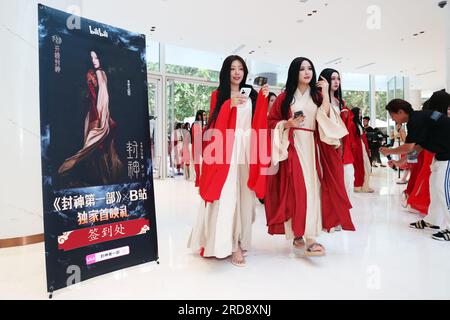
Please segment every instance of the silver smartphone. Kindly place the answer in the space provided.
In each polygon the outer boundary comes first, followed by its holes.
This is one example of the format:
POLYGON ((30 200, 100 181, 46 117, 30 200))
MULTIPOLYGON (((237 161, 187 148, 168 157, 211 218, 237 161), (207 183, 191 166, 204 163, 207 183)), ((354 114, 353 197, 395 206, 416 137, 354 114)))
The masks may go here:
POLYGON ((240 92, 241 94, 246 96, 246 98, 249 98, 250 97, 251 89, 252 88, 248 88, 244 87, 245 88, 241 88, 240 92))

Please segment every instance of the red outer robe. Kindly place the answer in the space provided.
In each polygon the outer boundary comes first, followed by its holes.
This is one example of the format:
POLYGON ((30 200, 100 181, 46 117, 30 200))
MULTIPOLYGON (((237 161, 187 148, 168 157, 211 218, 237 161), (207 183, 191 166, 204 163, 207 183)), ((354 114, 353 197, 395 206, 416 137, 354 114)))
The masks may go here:
POLYGON ((365 133, 362 133, 360 137, 357 133, 357 128, 355 124, 351 128, 350 135, 352 136, 351 140, 354 163, 353 161, 354 166, 355 176, 354 187, 362 187, 364 183, 365 172, 364 167, 364 163, 363 152, 367 152, 369 155, 369 150, 366 135, 365 133), (362 140, 365 146, 365 150, 363 150, 361 142, 362 140))
POLYGON ((424 150, 420 153, 423 154, 423 163, 421 167, 415 183, 414 188, 408 198, 407 203, 413 208, 419 211, 424 214, 428 214, 428 211, 430 203, 430 193, 429 186, 431 171, 430 167, 434 158, 435 154, 424 150))
POLYGON ((411 172, 410 175, 408 182, 407 187, 404 192, 408 197, 410 196, 414 189, 419 173, 420 172, 423 165, 424 157, 424 152, 420 152, 417 158, 417 163, 411 164, 408 165, 411 172))
MULTIPOLYGON (((306 188, 301 164, 294 146, 294 129, 290 129, 289 136, 288 159, 279 163, 279 170, 277 174, 268 177, 265 204, 268 229, 269 234, 285 234, 284 223, 292 218, 292 227, 295 237, 300 237, 304 235, 306 221, 307 201, 306 188)), ((355 230, 350 214, 351 204, 345 190, 343 166, 341 157, 334 146, 327 145, 320 140, 318 130, 315 133, 316 148, 315 152, 319 151, 320 156, 316 157, 316 162, 321 188, 322 222, 323 228, 328 230, 339 225, 345 230, 355 230), (320 171, 319 161, 322 167, 320 171)), ((274 129, 280 121, 285 120, 282 115, 281 105, 285 97, 285 92, 279 95, 269 113, 269 129, 274 129)), ((290 110, 288 117, 292 117, 290 110)))
POLYGON ((344 106, 340 114, 343 121, 349 133, 349 134, 344 137, 343 136, 342 142, 344 150, 343 151, 343 163, 344 165, 349 164, 353 164, 354 160, 352 150, 352 143, 353 135, 350 134, 355 126, 354 122, 353 121, 353 113, 346 106, 344 101, 344 106))
POLYGON ((202 150, 202 146, 201 144, 203 132, 202 128, 200 124, 196 122, 195 121, 192 127, 192 148, 194 165, 196 176, 195 183, 195 187, 199 187, 200 179, 200 165, 202 150))
MULTIPOLYGON (((220 199, 221 192, 229 171, 230 163, 234 141, 234 135, 230 133, 226 134, 226 129, 236 129, 236 108, 231 106, 231 99, 227 99, 221 107, 220 112, 215 123, 210 127, 221 132, 224 142, 224 146, 223 150, 219 150, 219 155, 214 150, 211 154, 220 158, 221 161, 215 161, 212 163, 207 163, 203 158, 199 188, 201 197, 208 202, 212 202, 220 199)), ((264 198, 266 189, 266 177, 263 173, 265 168, 268 168, 270 164, 269 156, 264 163, 259 154, 260 149, 265 148, 268 156, 270 155, 269 150, 268 135, 261 135, 257 134, 251 136, 251 163, 249 166, 249 177, 247 183, 249 189, 253 190, 258 198, 264 198)), ((257 98, 255 110, 252 121, 252 127, 257 133, 267 129, 268 100, 260 90, 257 98)), ((211 103, 210 116, 214 111, 217 99, 217 91, 214 91, 211 96, 211 103)), ((215 141, 215 136, 209 141, 204 141, 204 150, 215 141)))

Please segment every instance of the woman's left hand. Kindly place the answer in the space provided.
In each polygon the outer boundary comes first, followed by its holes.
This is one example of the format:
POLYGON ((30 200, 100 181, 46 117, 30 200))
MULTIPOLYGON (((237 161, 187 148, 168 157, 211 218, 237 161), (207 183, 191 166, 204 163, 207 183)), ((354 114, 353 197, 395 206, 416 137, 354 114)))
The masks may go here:
POLYGON ((269 94, 269 85, 265 84, 267 85, 264 85, 261 89, 263 93, 264 97, 266 97, 267 98, 269 94))
POLYGON ((321 90, 322 94, 328 94, 329 90, 329 84, 327 80, 322 76, 321 75, 321 80, 318 81, 316 85, 317 87, 323 89, 321 90))

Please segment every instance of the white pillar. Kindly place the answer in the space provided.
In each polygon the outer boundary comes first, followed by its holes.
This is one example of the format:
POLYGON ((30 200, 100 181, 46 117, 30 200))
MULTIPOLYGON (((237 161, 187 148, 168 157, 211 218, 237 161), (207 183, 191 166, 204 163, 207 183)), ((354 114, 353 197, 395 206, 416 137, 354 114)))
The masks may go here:
POLYGON ((370 116, 371 120, 370 122, 371 126, 375 128, 376 126, 376 82, 375 75, 370 75, 370 116))
POLYGON ((403 77, 403 82, 404 100, 405 100, 411 103, 410 98, 411 100, 410 78, 409 80, 409 77, 403 77))
POLYGON ((421 90, 420 90, 414 89, 416 90, 410 90, 410 96, 408 100, 408 102, 410 102, 414 110, 420 110, 422 105, 422 101, 421 96, 422 93, 421 90))
POLYGON ((81 0, 64 1, 56 0, 51 1, 39 0, 1 0, 0 5, 0 37, 2 41, 2 55, 0 61, 0 95, 2 99, 0 110, 0 149, 2 153, 0 160, 0 239, 23 237, 43 233, 43 222, 40 124, 38 46, 38 2, 65 11, 70 10, 75 5, 81 8, 81 0))

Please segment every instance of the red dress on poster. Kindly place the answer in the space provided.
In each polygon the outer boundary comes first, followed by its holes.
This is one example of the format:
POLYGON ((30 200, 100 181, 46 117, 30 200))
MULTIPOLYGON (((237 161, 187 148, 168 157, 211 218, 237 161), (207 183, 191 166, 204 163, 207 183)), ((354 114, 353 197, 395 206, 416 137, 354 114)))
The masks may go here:
POLYGON ((428 211, 430 203, 430 179, 431 171, 430 167, 433 161, 435 154, 424 150, 420 153, 423 153, 423 163, 420 169, 420 171, 416 179, 416 182, 412 191, 408 198, 407 203, 413 208, 417 210, 423 214, 428 214, 428 211))
MULTIPOLYGON (((203 147, 204 157, 202 163, 201 173, 199 187, 200 194, 203 200, 207 202, 213 202, 220 199, 221 192, 229 172, 230 165, 234 141, 234 131, 236 127, 236 115, 237 109, 231 106, 231 99, 227 99, 222 105, 218 116, 214 124, 209 128, 215 130, 209 140, 208 136, 211 130, 206 130, 204 137, 203 147), (214 159, 206 159, 205 157, 214 159)), ((260 90, 257 97, 255 109, 252 120, 252 130, 257 134, 252 134, 251 139, 251 159, 249 167, 249 177, 247 183, 248 188, 255 192, 257 198, 264 199, 266 188, 266 174, 265 170, 270 166, 270 161, 269 138, 267 134, 267 120, 268 100, 260 90), (265 148, 265 152, 260 150, 265 148)), ((213 114, 217 99, 217 91, 213 91, 211 98, 211 107, 210 114, 213 114)))
MULTIPOLYGON (((351 204, 345 191, 342 160, 335 146, 323 143, 319 135, 319 126, 315 126, 317 130, 310 130, 305 128, 287 129, 288 133, 287 159, 278 162, 278 173, 268 176, 265 204, 268 229, 268 234, 284 234, 291 231, 285 230, 285 223, 291 220, 292 232, 296 238, 303 236, 307 225, 308 198, 305 178, 306 174, 303 168, 295 146, 294 130, 304 130, 306 134, 313 134, 313 140, 312 150, 301 150, 301 152, 309 153, 314 152, 316 161, 315 166, 316 171, 314 175, 318 176, 320 183, 319 194, 313 196, 312 199, 320 199, 322 229, 330 230, 340 224, 344 230, 355 230, 350 215, 351 204)), ((273 137, 278 124, 285 119, 282 114, 282 103, 287 94, 281 93, 269 112, 269 128, 273 137)), ((290 109, 288 118, 293 117, 290 109)))

